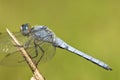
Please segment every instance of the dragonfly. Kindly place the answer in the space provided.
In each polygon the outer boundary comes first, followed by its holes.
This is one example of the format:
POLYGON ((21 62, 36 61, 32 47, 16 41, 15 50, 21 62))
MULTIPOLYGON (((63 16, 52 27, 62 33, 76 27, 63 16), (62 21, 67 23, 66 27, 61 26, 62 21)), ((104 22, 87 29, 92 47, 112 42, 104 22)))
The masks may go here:
MULTIPOLYGON (((56 48, 60 48, 68 51, 82 57, 83 58, 103 68, 107 70, 111 70, 113 69, 108 66, 110 65, 108 65, 102 61, 100 61, 100 60, 93 57, 71 46, 61 39, 55 35, 55 33, 50 29, 46 26, 38 25, 36 25, 32 27, 31 28, 30 24, 26 23, 27 24, 22 24, 20 28, 20 32, 13 33, 18 39, 21 43, 22 45, 28 53, 32 59, 32 60, 36 61, 35 62, 37 66, 39 62, 43 60, 44 62, 44 60, 48 60, 52 58, 54 56, 56 48)), ((0 33, 0 52, 1 54, 5 54, 5 57, 1 60, 0 64, 3 64, 8 61, 8 62, 13 63, 13 61, 17 62, 18 64, 23 62, 24 61, 23 58, 19 58, 21 57, 20 52, 17 47, 19 47, 14 45, 13 45, 10 38, 7 33, 0 33), (14 58, 16 59, 13 59, 14 58)))

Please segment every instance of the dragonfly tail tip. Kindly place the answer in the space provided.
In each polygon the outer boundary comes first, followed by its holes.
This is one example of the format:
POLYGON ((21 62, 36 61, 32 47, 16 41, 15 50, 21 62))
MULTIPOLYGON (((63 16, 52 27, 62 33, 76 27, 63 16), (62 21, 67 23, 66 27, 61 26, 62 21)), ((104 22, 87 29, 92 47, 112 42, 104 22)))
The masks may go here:
POLYGON ((110 71, 114 70, 112 68, 108 67, 107 66, 106 70, 110 71))

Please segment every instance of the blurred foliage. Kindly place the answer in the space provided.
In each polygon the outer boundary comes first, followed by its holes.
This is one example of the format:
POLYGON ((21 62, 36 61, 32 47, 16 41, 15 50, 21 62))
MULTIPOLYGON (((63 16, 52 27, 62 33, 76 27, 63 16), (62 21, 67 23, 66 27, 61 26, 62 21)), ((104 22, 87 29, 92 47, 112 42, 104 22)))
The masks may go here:
MULTIPOLYGON (((56 33, 56 35, 60 37, 67 42, 80 50, 85 52, 106 62, 113 68, 113 71, 106 71, 103 69, 87 61, 82 58, 64 50, 58 49, 56 50, 56 54, 54 58, 46 63, 42 64, 40 64, 40 69, 42 73, 47 80, 120 80, 120 64, 118 64, 120 59, 119 55, 120 51, 120 1, 118 0, 0 0, 0 32, 4 32, 6 27, 10 29, 12 31, 19 31, 19 26, 24 23, 29 23, 32 25, 46 25, 56 33)), ((12 67, 0 66, 0 80, 29 80, 29 79, 32 75, 31 71, 30 70, 27 65, 23 67, 12 67)))

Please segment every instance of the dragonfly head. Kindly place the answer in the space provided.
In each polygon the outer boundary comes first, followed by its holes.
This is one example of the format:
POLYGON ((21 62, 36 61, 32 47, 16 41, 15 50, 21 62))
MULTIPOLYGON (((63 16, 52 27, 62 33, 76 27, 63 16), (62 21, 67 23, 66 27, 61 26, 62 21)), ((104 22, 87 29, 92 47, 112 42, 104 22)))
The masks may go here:
POLYGON ((27 22, 26 24, 22 24, 22 26, 20 28, 21 33, 25 36, 29 36, 30 30, 30 26, 27 22))

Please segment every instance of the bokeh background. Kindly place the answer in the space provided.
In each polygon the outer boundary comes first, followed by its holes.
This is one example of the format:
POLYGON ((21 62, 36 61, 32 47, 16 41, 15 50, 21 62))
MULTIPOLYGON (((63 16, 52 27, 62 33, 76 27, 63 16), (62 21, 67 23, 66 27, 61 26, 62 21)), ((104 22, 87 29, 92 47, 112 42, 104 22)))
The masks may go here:
MULTIPOLYGON (((19 31, 19 26, 24 23, 29 23, 32 25, 46 25, 56 33, 56 35, 63 39, 65 41, 73 46, 78 49, 103 61, 104 61, 110 65, 113 69, 113 71, 107 71, 99 67, 80 57, 64 50, 60 49, 56 49, 56 54, 52 60, 45 63, 39 65, 39 68, 41 72, 47 80, 120 80, 120 47, 120 1, 118 0, 0 0, 0 32, 4 32, 6 27, 10 29, 12 31, 19 31)), ((14 67, 4 66, 0 66, 0 80, 29 80, 32 75, 31 71, 27 65, 19 67, 13 66, 14 67)))

